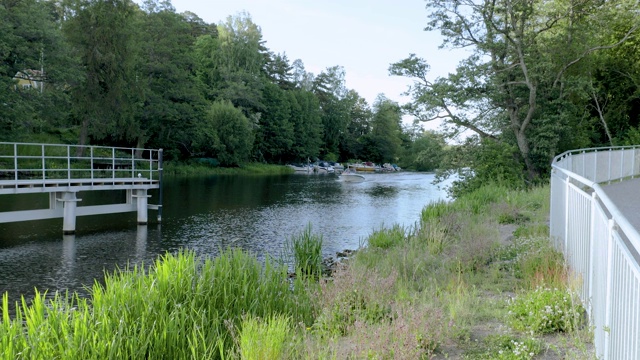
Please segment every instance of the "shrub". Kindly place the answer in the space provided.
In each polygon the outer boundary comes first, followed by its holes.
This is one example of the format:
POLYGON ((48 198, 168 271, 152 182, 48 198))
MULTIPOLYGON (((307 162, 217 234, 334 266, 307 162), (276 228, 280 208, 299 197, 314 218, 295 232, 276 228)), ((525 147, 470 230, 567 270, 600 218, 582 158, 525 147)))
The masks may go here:
POLYGON ((540 287, 534 290, 526 292, 510 300, 508 306, 509 311, 508 316, 508 321, 515 329, 523 331, 532 331, 536 333, 543 334, 558 332, 571 332, 578 329, 582 324, 582 317, 584 309, 579 300, 573 294, 566 290, 540 287))
POLYGON ((481 359, 492 360, 528 360, 532 359, 540 352, 541 348, 540 341, 534 338, 521 339, 508 335, 489 335, 484 340, 485 350, 478 352, 474 352, 465 356, 466 359, 483 360, 481 359))

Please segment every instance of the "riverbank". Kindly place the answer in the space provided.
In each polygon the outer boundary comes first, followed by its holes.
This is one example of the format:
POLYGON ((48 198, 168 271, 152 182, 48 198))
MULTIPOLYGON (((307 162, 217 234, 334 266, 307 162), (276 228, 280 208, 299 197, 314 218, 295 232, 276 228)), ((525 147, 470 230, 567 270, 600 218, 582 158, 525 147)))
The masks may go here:
POLYGON ((260 175, 271 174, 275 175, 280 174, 289 174, 295 172, 289 166, 259 163, 247 163, 237 167, 225 167, 215 166, 208 162, 204 161, 197 161, 193 160, 188 162, 179 162, 171 161, 165 162, 163 166, 165 174, 172 175, 248 175, 255 174, 260 175))
POLYGON ((412 229, 394 228, 380 231, 369 237, 367 247, 361 250, 329 280, 321 284, 319 312, 312 328, 302 332, 302 344, 292 358, 423 359, 595 359, 591 334, 584 320, 584 311, 574 293, 576 281, 565 268, 562 255, 553 249, 548 236, 549 186, 524 192, 489 186, 450 203, 439 202, 423 209, 419 228, 412 229))
POLYGON ((139 267, 109 275, 104 286, 94 285, 90 299, 60 296, 51 304, 46 304, 45 296, 36 296, 32 304, 24 304, 13 321, 9 319, 7 300, 3 299, 3 317, 0 326, 0 354, 2 358, 82 358, 89 359, 118 358, 253 358, 251 350, 260 349, 261 359, 270 351, 271 359, 445 359, 594 359, 589 328, 582 322, 583 310, 570 293, 562 290, 574 286, 571 276, 563 267, 562 256, 553 250, 548 240, 549 188, 545 187, 526 192, 511 191, 498 187, 485 187, 452 203, 438 202, 423 209, 418 227, 409 228, 396 226, 374 232, 367 240, 367 244, 339 266, 332 277, 319 280, 313 276, 299 276, 290 280, 286 267, 273 260, 261 265, 252 255, 237 250, 227 250, 214 259, 203 260, 188 251, 165 256, 146 269, 139 267))

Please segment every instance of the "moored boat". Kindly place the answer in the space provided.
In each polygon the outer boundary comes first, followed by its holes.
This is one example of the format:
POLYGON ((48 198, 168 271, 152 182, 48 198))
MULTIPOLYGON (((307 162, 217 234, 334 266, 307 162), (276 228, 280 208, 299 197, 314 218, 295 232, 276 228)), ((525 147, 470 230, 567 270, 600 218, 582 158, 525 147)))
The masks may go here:
POLYGON ((380 171, 380 167, 375 165, 375 164, 370 162, 366 162, 364 163, 350 164, 349 167, 354 168, 356 171, 361 172, 371 173, 374 172, 378 172, 380 171))

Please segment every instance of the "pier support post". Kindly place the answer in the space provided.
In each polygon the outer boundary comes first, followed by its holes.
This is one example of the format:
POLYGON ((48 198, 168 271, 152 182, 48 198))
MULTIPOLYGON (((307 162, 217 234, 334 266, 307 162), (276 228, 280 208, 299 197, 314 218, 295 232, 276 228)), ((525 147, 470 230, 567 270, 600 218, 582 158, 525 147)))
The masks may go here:
POLYGON ((133 191, 132 197, 137 199, 137 223, 140 225, 146 225, 148 222, 148 199, 151 195, 147 195, 147 189, 138 189, 133 191))
POLYGON ((70 234, 74 234, 76 229, 76 214, 77 202, 81 201, 81 199, 77 199, 76 192, 61 192, 61 197, 57 200, 63 202, 63 234, 66 235, 70 234))

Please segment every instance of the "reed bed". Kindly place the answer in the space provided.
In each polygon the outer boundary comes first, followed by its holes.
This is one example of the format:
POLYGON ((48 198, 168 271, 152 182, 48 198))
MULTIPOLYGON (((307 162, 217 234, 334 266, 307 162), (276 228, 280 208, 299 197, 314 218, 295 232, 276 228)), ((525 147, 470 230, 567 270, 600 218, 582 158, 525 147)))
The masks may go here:
POLYGON ((322 254, 323 236, 312 233, 312 225, 309 223, 302 232, 291 237, 285 244, 285 255, 282 257, 291 257, 295 272, 298 276, 306 277, 319 278, 322 274, 322 263, 323 259, 322 254))
POLYGON ((218 359, 234 349, 233 330, 241 329, 243 316, 265 318, 280 316, 290 319, 293 323, 312 324, 313 305, 301 279, 292 284, 288 281, 286 268, 269 259, 262 265, 256 257, 239 250, 226 250, 218 258, 201 260, 187 250, 173 255, 168 254, 160 258, 150 267, 136 266, 106 275, 104 286, 97 283, 91 288, 91 296, 86 299, 73 295, 56 295, 53 300, 45 300, 45 294, 37 293, 29 306, 23 298, 14 318, 10 317, 7 293, 3 296, 0 330, 0 358, 5 359, 195 359, 218 359))

